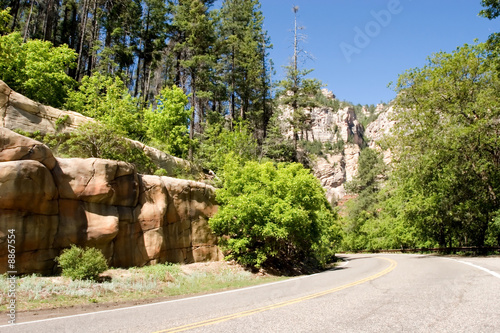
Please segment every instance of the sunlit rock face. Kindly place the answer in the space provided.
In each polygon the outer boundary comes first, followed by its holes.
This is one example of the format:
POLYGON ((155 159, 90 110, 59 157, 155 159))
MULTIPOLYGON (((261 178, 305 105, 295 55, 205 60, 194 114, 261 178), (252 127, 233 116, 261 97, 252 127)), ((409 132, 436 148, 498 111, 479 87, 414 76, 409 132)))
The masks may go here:
MULTIPOLYGON (((329 107, 318 107, 305 111, 310 119, 306 130, 299 133, 299 139, 310 141, 320 141, 323 145, 323 153, 312 161, 313 174, 318 178, 326 191, 327 199, 334 205, 347 194, 344 188, 344 184, 352 179, 357 174, 359 153, 363 147, 369 147, 381 150, 376 143, 384 135, 388 133, 394 124, 390 119, 392 108, 379 104, 374 112, 379 117, 364 129, 357 118, 354 108, 346 107, 335 110, 329 107)), ((281 106, 281 119, 282 133, 291 139, 293 132, 290 126, 292 111, 291 107, 281 106)), ((326 89, 322 89, 322 94, 328 99, 335 100, 335 95, 326 89)), ((384 160, 387 164, 390 160, 390 152, 384 150, 384 160)), ((365 117, 371 116, 369 111, 365 107, 361 111, 365 117)))
MULTIPOLYGON (((132 164, 104 159, 66 159, 54 158, 50 149, 41 143, 25 137, 5 128, 0 129, 0 261, 8 262, 7 230, 14 230, 16 237, 16 269, 19 274, 38 273, 52 273, 55 269, 54 259, 63 249, 75 244, 82 247, 95 247, 101 250, 111 266, 120 267, 140 266, 168 261, 186 263, 222 259, 217 242, 208 225, 208 219, 217 212, 214 188, 203 183, 173 178, 138 174, 132 164)), ((0 273, 6 273, 6 265, 1 265, 0 273)))

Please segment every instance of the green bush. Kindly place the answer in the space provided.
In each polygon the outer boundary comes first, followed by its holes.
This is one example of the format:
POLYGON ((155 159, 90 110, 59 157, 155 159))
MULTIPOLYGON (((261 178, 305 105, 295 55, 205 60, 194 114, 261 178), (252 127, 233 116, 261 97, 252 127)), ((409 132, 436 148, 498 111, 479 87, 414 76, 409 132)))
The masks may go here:
POLYGON ((156 167, 150 158, 145 154, 143 150, 135 146, 124 138, 124 133, 114 129, 112 126, 105 123, 96 123, 90 122, 79 127, 78 129, 71 133, 70 138, 61 145, 60 152, 72 157, 87 158, 98 158, 122 161, 134 164, 140 173, 151 174, 156 170, 156 167))
POLYGON ((242 167, 238 165, 234 158, 227 163, 224 169, 224 188, 217 191, 217 200, 221 205, 219 211, 209 222, 213 231, 221 237, 220 244, 227 255, 225 259, 234 259, 242 264, 256 267, 271 266, 298 265, 307 262, 325 264, 333 255, 340 238, 340 229, 337 223, 336 213, 332 210, 318 181, 311 173, 300 164, 296 163, 289 164, 281 163, 276 166, 271 163, 248 162, 242 167))
POLYGON ((308 141, 304 140, 300 143, 302 147, 308 154, 317 155, 323 155, 323 145, 321 141, 315 140, 311 142, 312 141, 308 141))
POLYGON ((170 87, 166 86, 156 98, 156 107, 151 106, 144 114, 148 137, 162 150, 171 155, 183 158, 187 158, 189 149, 194 143, 189 134, 189 126, 192 126, 191 114, 192 110, 188 108, 189 100, 181 88, 174 86, 170 87))
POLYGON ((119 77, 111 77, 97 73, 92 75, 83 77, 78 90, 69 92, 65 105, 66 109, 75 111, 109 125, 118 131, 123 132, 126 136, 135 140, 144 140, 146 133, 146 129, 143 124, 143 116, 142 111, 138 106, 138 100, 130 95, 126 86, 119 77))
POLYGON ((90 248, 82 249, 72 244, 71 248, 63 250, 60 256, 55 259, 58 263, 58 265, 62 270, 62 275, 70 278, 73 280, 96 280, 99 274, 108 269, 108 266, 105 258, 101 251, 95 248, 90 248))
POLYGON ((205 130, 204 137, 196 153, 196 159, 200 165, 207 169, 214 171, 215 173, 219 173, 225 165, 228 154, 233 154, 243 161, 256 160, 258 151, 258 145, 247 125, 242 122, 234 122, 234 130, 227 129, 221 123, 210 124, 205 130))

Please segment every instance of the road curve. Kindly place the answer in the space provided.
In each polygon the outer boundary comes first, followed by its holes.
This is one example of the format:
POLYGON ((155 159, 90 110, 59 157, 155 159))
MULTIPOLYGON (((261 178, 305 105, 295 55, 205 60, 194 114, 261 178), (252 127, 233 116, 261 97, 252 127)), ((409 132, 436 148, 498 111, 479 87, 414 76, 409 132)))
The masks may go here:
POLYGON ((334 270, 281 282, 234 291, 134 307, 18 324, 9 326, 0 326, 0 332, 188 332, 408 332, 500 332, 500 257, 455 259, 421 255, 385 255, 345 255, 346 264, 334 270))

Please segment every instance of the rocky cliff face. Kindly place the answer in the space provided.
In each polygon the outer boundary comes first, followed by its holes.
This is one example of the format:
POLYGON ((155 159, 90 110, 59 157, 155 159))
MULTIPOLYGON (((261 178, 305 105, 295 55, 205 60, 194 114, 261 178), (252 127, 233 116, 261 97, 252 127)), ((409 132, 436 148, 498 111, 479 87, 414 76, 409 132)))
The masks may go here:
MULTIPOLYGON (((141 266, 161 262, 193 262, 222 259, 215 236, 210 232, 207 221, 217 210, 213 188, 202 183, 166 177, 138 175, 133 165, 123 162, 98 159, 56 159, 46 145, 0 127, 0 262, 8 263, 7 230, 14 230, 16 237, 16 268, 18 273, 51 273, 55 268, 54 257, 72 244, 95 247, 101 249, 111 265, 117 267, 141 266)), ((6 265, 0 265, 0 273, 7 271, 6 265)))
MULTIPOLYGON (((307 131, 298 134, 301 139, 312 141, 316 140, 322 142, 325 148, 329 146, 335 148, 314 159, 312 167, 314 174, 320 181, 327 193, 327 199, 333 204, 343 198, 346 194, 344 183, 350 181, 357 173, 359 155, 362 147, 366 146, 375 147, 375 142, 393 126, 388 120, 388 114, 385 108, 381 103, 374 112, 381 116, 365 130, 358 120, 354 108, 347 107, 336 110, 329 107, 322 107, 314 108, 308 112, 310 121, 307 131)), ((283 107, 282 112, 282 133, 291 138, 293 134, 288 121, 292 112, 291 108, 283 107)), ((323 89, 322 94, 331 100, 335 99, 335 95, 327 90, 323 89)), ((368 109, 361 110, 366 117, 370 115, 368 109)))
POLYGON ((392 117, 395 112, 393 106, 386 108, 380 108, 377 119, 369 124, 366 129, 366 136, 368 139, 369 147, 377 150, 383 152, 383 159, 386 164, 390 164, 392 157, 390 150, 382 150, 380 146, 377 144, 384 136, 388 135, 395 124, 395 122, 392 117))

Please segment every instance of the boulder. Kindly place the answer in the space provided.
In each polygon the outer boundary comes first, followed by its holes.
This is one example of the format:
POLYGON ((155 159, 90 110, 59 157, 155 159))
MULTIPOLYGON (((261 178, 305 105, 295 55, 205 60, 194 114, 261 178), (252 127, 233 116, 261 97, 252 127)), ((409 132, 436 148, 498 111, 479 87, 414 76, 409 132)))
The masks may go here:
POLYGON ((56 164, 56 160, 51 151, 47 146, 37 141, 16 133, 6 128, 0 128, 0 162, 23 160, 34 160, 40 162, 50 170, 54 168, 56 164))
POLYGON ((165 225, 168 206, 168 199, 166 187, 159 176, 142 175, 140 178, 140 188, 139 203, 134 211, 134 220, 138 222, 143 232, 154 229, 157 229, 165 225))
POLYGON ((167 216, 166 235, 167 249, 167 258, 169 261, 184 262, 194 262, 198 261, 203 257, 207 260, 219 260, 223 257, 218 248, 214 251, 207 249, 213 247, 217 244, 217 238, 211 231, 208 224, 208 219, 217 212, 217 207, 215 199, 215 189, 208 185, 202 183, 166 177, 162 177, 169 195, 169 208, 167 216))
MULTIPOLYGON (((82 125, 91 122, 95 122, 95 120, 73 111, 61 110, 40 104, 26 97, 11 90, 4 82, 0 80, 0 127, 32 133, 37 131, 43 134, 68 133, 72 132, 82 125)), ((126 139, 131 145, 143 151, 152 161, 156 166, 165 170, 167 174, 173 176, 179 173, 180 170, 185 173, 189 173, 195 175, 203 174, 202 171, 188 161, 167 154, 157 149, 147 146, 140 142, 132 140, 126 139)))
POLYGON ((67 159, 57 158, 58 165, 53 171, 55 181, 59 190, 60 199, 80 200, 88 202, 119 206, 123 206, 134 207, 137 203, 139 192, 138 178, 134 165, 124 162, 91 158, 92 159, 67 159))
POLYGON ((87 230, 88 226, 87 219, 87 215, 82 201, 61 199, 59 201, 59 226, 54 245, 55 248, 64 248, 69 247, 73 244, 80 246, 84 246, 87 241, 87 230))
POLYGON ((114 246, 113 257, 110 264, 115 267, 127 267, 134 266, 139 267, 145 265, 149 260, 145 246, 143 232, 139 223, 136 223, 134 217, 134 208, 128 207, 118 206, 119 223, 117 236, 114 240, 114 246))
POLYGON ((2 81, 0 81, 0 116, 2 120, 1 127, 5 127, 11 129, 19 129, 26 132, 33 132, 38 131, 43 134, 60 132, 64 133, 68 133, 85 123, 94 121, 93 119, 72 111, 64 111, 48 106, 42 105, 18 93, 13 91, 2 81), (65 121, 61 124, 57 124, 60 119, 65 121))
POLYGON ((0 115, 2 120, 4 119, 5 113, 5 109, 8 104, 10 94, 12 91, 4 82, 0 80, 0 115))
POLYGON ((140 177, 140 189, 139 202, 133 213, 133 217, 138 227, 131 230, 131 232, 139 233, 139 235, 132 234, 127 237, 137 238, 139 251, 134 253, 135 261, 141 266, 147 263, 152 263, 164 261, 161 254, 165 251, 165 239, 163 226, 165 225, 168 205, 168 195, 164 184, 159 176, 154 176, 144 175, 140 177))
MULTIPOLYGON (((23 251, 29 251, 44 250, 52 248, 57 230, 58 226, 58 215, 39 215, 21 211, 5 210, 0 210, 0 245, 6 242, 6 235, 8 230, 15 230, 16 248, 23 249, 23 251)), ((0 257, 7 254, 7 246, 0 246, 0 257)))
POLYGON ((9 210, 16 210, 43 215, 54 215, 58 214, 58 193, 51 174, 47 168, 41 163, 36 161, 27 160, 24 161, 0 162, 0 209, 9 210))
MULTIPOLYGON (((132 164, 102 159, 56 159, 48 147, 39 142, 15 133, 6 128, 14 128, 31 132, 52 133, 71 130, 80 122, 93 121, 77 114, 41 105, 9 89, 7 85, 0 81, 0 260, 6 263, 8 259, 8 230, 14 230, 16 235, 16 269, 19 274, 42 273, 54 273, 56 269, 54 259, 63 249, 75 244, 81 247, 94 247, 102 250, 109 263, 116 267, 140 266, 168 261, 185 263, 221 259, 222 255, 217 246, 217 238, 211 233, 207 219, 217 211, 214 188, 201 183, 165 177, 138 175, 132 164), (63 117, 66 123, 60 129, 56 123, 63 117)), ((173 174, 179 169, 197 171, 189 162, 169 156, 152 148, 136 143, 138 147, 154 158, 155 162, 173 174)), ((0 265, 0 274, 7 270, 6 265, 0 265)))
POLYGON ((55 248, 65 248, 75 244, 82 247, 94 247, 99 249, 103 252, 104 256, 110 260, 113 256, 113 241, 117 235, 119 230, 119 219, 118 208, 115 206, 105 205, 89 202, 62 199, 60 202, 59 226, 55 243, 55 248))
MULTIPOLYGON (((53 247, 58 225, 58 215, 41 215, 29 213, 24 211, 0 210, 0 262, 4 263, 8 263, 8 240, 9 230, 14 230, 15 240, 16 257, 15 270, 19 273, 51 273, 55 265, 54 259, 60 252, 53 247)), ((3 273, 7 270, 7 265, 0 265, 5 269, 0 268, 0 272, 3 273)))

